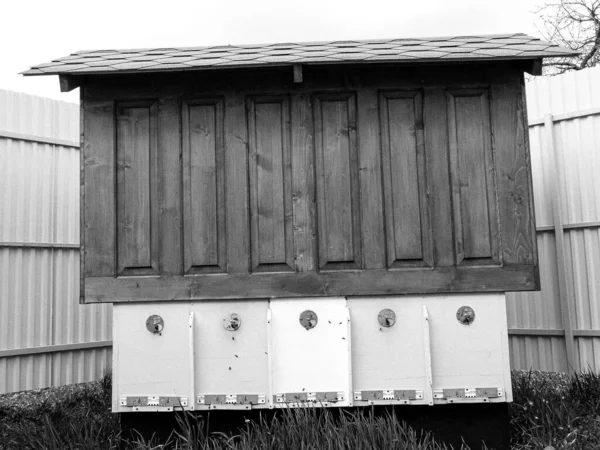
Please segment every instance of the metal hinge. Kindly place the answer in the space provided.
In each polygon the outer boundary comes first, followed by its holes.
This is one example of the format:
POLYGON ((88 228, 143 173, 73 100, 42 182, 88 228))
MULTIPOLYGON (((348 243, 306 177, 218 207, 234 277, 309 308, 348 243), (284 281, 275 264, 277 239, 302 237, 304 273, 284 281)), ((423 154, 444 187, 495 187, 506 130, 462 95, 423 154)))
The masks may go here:
POLYGON ((445 400, 449 403, 474 402, 489 402, 490 399, 503 397, 504 393, 502 388, 458 388, 456 389, 437 389, 433 391, 435 401, 436 400, 445 400))
POLYGON ((400 403, 408 404, 410 401, 423 399, 423 390, 370 390, 368 391, 354 391, 354 401, 379 402, 383 402, 392 401, 400 403))

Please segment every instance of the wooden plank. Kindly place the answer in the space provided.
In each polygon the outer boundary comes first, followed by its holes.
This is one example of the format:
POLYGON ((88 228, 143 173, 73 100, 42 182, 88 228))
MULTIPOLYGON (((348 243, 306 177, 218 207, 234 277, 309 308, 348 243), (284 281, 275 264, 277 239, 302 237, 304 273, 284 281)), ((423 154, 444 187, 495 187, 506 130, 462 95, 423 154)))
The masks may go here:
POLYGON ((158 242, 159 232, 158 221, 159 215, 156 207, 157 151, 157 107, 154 101, 144 101, 121 102, 117 104, 116 126, 117 178, 117 238, 118 242, 117 253, 118 275, 149 275, 158 273, 158 242))
POLYGON ((218 96, 213 98, 192 99, 184 101, 182 105, 183 177, 184 192, 183 196, 184 214, 184 273, 202 273, 223 272, 227 270, 226 222, 225 189, 224 107, 224 100, 218 96))
POLYGON ((363 264, 361 235, 358 169, 358 157, 356 143, 356 96, 352 93, 319 94, 314 97, 315 143, 317 182, 317 194, 319 233, 319 267, 323 270, 361 268, 363 264))
POLYGON ((501 238, 500 258, 503 264, 528 264, 537 265, 537 253, 530 163, 523 92, 517 83, 491 85, 491 112, 493 147, 497 173, 496 172, 501 238))
POLYGON ((101 277, 112 276, 116 274, 115 254, 116 242, 116 210, 114 186, 115 182, 115 152, 114 105, 112 100, 94 100, 88 99, 83 102, 83 106, 85 120, 82 126, 86 141, 81 155, 82 173, 82 182, 81 193, 83 202, 82 209, 82 242, 85 248, 83 273, 85 277, 97 276, 101 277))
MULTIPOLYGON (((217 75, 206 73, 124 77, 118 76, 84 87, 85 101, 104 102, 112 108, 113 99, 135 102, 143 98, 158 98, 158 140, 157 171, 181 169, 183 163, 162 152, 181 147, 172 128, 184 125, 172 107, 178 98, 196 99, 223 95, 224 201, 216 203, 225 207, 225 265, 228 273, 187 273, 200 282, 210 276, 210 295, 221 295, 217 283, 231 284, 237 293, 297 296, 280 273, 252 272, 247 291, 242 285, 252 268, 251 258, 261 252, 251 251, 250 183, 252 163, 248 158, 249 146, 248 129, 257 131, 246 111, 246 98, 284 97, 289 92, 289 114, 292 119, 290 157, 293 168, 291 178, 291 208, 283 208, 291 212, 292 268, 308 277, 320 269, 318 288, 308 283, 307 292, 331 290, 325 275, 330 271, 348 271, 346 278, 335 279, 337 293, 347 292, 341 285, 356 286, 351 276, 357 276, 365 286, 380 294, 444 292, 443 277, 450 292, 483 292, 483 284, 498 291, 531 289, 531 277, 537 278, 537 255, 521 264, 505 259, 505 265, 534 266, 511 277, 501 275, 496 279, 479 278, 484 275, 492 277, 497 272, 463 271, 453 273, 461 280, 439 275, 455 263, 449 170, 446 91, 472 86, 489 86, 492 127, 504 134, 503 126, 519 119, 525 131, 523 112, 508 119, 496 102, 499 91, 509 86, 518 95, 517 71, 506 65, 482 65, 470 70, 439 66, 434 70, 415 67, 410 71, 398 68, 350 68, 351 73, 336 67, 304 67, 305 76, 302 84, 294 84, 289 72, 272 69, 250 74, 242 80, 225 69, 217 75), (390 280, 375 273, 388 266, 384 222, 384 171, 391 168, 382 158, 377 98, 380 89, 395 93, 404 87, 423 90, 423 140, 419 143, 421 127, 416 123, 417 166, 424 165, 425 177, 419 176, 419 192, 430 220, 431 240, 431 267, 403 267, 397 264, 389 266, 390 280), (341 238, 333 242, 330 261, 328 237, 323 231, 339 233, 341 238), (342 176, 332 179, 326 175, 339 165, 342 176), (334 208, 329 208, 322 200, 333 201, 334 208), (330 226, 332 216, 342 224, 330 226), (423 148, 424 156, 420 161, 418 148, 423 148), (383 280, 383 286, 373 286, 376 280, 383 280), (373 284, 368 276, 373 269, 373 284), (407 276, 412 269, 419 274, 407 276)), ((177 229, 178 220, 183 222, 182 178, 171 186, 160 174, 156 177, 157 209, 173 208, 158 214, 161 235, 172 233, 159 243, 159 272, 169 278, 183 274, 183 250, 186 240, 177 229), (180 250, 170 251, 168 242, 174 243, 178 232, 180 250), (172 201, 181 200, 179 213, 172 201)), ((519 137, 504 141, 510 153, 501 155, 504 173, 498 175, 498 185, 505 182, 503 196, 511 196, 513 191, 505 187, 511 182, 513 158, 517 141, 526 149, 526 133, 519 131, 519 137)), ((108 176, 98 176, 96 189, 105 189, 114 197, 108 213, 97 213, 112 219, 113 240, 115 226, 115 164, 108 176)), ((263 171, 261 186, 272 185, 261 198, 280 198, 278 173, 263 171)), ((418 247, 399 230, 392 251, 408 255, 418 247)), ((281 242, 281 229, 275 226, 269 230, 256 226, 261 241, 281 242)), ((101 134, 102 145, 113 139, 110 155, 115 160, 114 112, 107 122, 111 130, 101 134)), ((407 176, 392 170, 396 192, 402 192, 407 176)), ((105 245, 110 226, 98 226, 96 239, 105 245)), ((113 258, 111 272, 100 277, 109 278, 116 275, 114 241, 108 254, 113 258)), ((281 217, 280 202, 271 202, 270 217, 281 217)), ((400 101, 391 107, 393 117, 402 116, 400 101)), ((402 145, 402 134, 392 129, 394 145, 402 145)), ((263 142, 277 131, 262 127, 263 142)), ((414 211, 401 219, 415 225, 414 211)), ((274 105, 267 105, 267 115, 277 116, 274 105)), ((492 149, 494 158, 500 153, 495 138, 492 149)), ((528 192, 522 201, 530 209, 531 196, 528 192)), ((94 283, 89 272, 82 272, 89 282, 94 283)), ((165 291, 160 291, 163 298, 174 298, 165 291)), ((214 250, 196 256, 208 258, 214 250)), ((404 164, 399 158, 395 163, 402 169, 404 164)), ((264 255, 276 255, 280 247, 264 255)), ((516 215, 515 210, 505 205, 505 209, 516 215)), ((360 286, 351 292, 365 292, 360 286)), ((223 291, 223 299, 232 294, 223 291)))
POLYGON ((545 120, 545 148, 546 152, 552 159, 550 166, 554 169, 552 174, 553 178, 552 207, 555 230, 556 254, 559 294, 559 299, 561 311, 561 316, 565 333, 566 355, 568 372, 573 373, 576 369, 576 353, 573 333, 574 305, 574 298, 568 285, 567 261, 563 225, 563 214, 561 210, 561 188, 564 184, 558 164, 559 158, 554 142, 554 132, 552 115, 546 115, 545 120))
POLYGON ((227 188, 225 193, 226 209, 227 244, 227 265, 229 273, 247 273, 250 268, 250 244, 248 200, 248 142, 246 130, 246 112, 244 95, 240 93, 231 91, 226 94, 225 101, 225 174, 227 182, 227 188))
POLYGON ((302 83, 303 79, 303 72, 302 65, 300 64, 293 64, 293 71, 294 83, 302 83))
POLYGON ((425 152, 426 152, 429 206, 429 215, 431 222, 433 241, 433 258, 435 266, 451 266, 455 264, 454 243, 452 232, 452 205, 450 193, 450 185, 448 151, 448 139, 446 93, 444 88, 425 88, 424 94, 425 152))
POLYGON ((269 271, 294 270, 294 259, 292 221, 292 183, 290 147, 291 143, 289 98, 285 95, 275 97, 253 97, 248 100, 250 207, 251 216, 252 262, 252 271, 269 271))
POLYGON ((473 292, 496 292, 530 290, 535 288, 535 267, 528 265, 512 265, 504 267, 498 266, 386 269, 375 269, 367 271, 282 272, 268 273, 209 274, 190 276, 183 276, 103 278, 87 278, 86 283, 86 303, 113 302, 184 300, 242 299, 285 297, 395 295, 473 292))
POLYGON ((431 232, 429 220, 423 139, 423 120, 422 97, 420 91, 385 91, 380 94, 380 118, 382 141, 382 159, 385 205, 387 253, 387 267, 431 266, 433 262, 431 252, 431 232))
POLYGON ((537 59, 531 60, 526 62, 525 69, 526 72, 532 75, 538 76, 542 75, 543 71, 543 62, 542 58, 537 59))
POLYGON ((67 75, 59 75, 59 83, 61 92, 69 92, 81 86, 82 82, 82 77, 67 75))
POLYGON ((313 126, 312 113, 310 105, 310 96, 305 94, 293 94, 291 98, 291 126, 292 146, 291 150, 292 170, 293 229, 295 254, 295 270, 301 272, 314 270, 317 266, 317 233, 315 183, 315 156, 313 144, 313 126))
POLYGON ((158 248, 159 260, 159 273, 164 274, 180 274, 182 270, 182 207, 181 203, 182 193, 181 143, 180 128, 179 99, 173 95, 165 95, 158 100, 158 128, 157 175, 156 179, 158 224, 160 232, 160 236, 158 248))
POLYGON ((497 217, 497 205, 494 174, 495 174, 491 143, 488 94, 486 89, 463 89, 448 91, 448 120, 453 211, 456 264, 492 264, 499 263, 498 245, 499 235, 497 217))
POLYGON ((360 207, 361 211, 364 267, 368 269, 384 268, 386 251, 385 247, 384 206, 382 187, 382 154, 377 150, 381 147, 378 109, 378 96, 376 87, 366 86, 357 91, 358 110, 358 128, 361 132, 358 134, 360 179, 360 207))

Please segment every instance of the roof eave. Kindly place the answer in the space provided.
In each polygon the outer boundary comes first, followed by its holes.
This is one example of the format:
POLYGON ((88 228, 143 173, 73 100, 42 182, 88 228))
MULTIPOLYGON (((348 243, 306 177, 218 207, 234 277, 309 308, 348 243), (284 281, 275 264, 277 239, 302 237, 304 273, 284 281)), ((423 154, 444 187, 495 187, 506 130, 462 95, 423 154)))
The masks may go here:
MULTIPOLYGON (((441 64, 445 65, 449 64, 481 62, 534 61, 541 61, 545 58, 575 57, 580 53, 574 52, 566 52, 549 55, 542 55, 538 54, 518 56, 495 56, 485 57, 487 56, 442 59, 438 58, 419 58, 402 60, 394 59, 385 60, 381 59, 375 61, 363 60, 349 60, 295 63, 292 61, 288 62, 274 63, 228 65, 173 67, 161 69, 157 68, 149 70, 139 69, 84 71, 45 71, 35 68, 19 73, 24 76, 58 75, 62 77, 74 77, 79 78, 85 75, 137 74, 201 71, 223 69, 243 69, 258 68, 291 67, 299 64, 303 66, 342 65, 391 64, 441 64)), ((61 80, 61 92, 63 82, 61 80)))

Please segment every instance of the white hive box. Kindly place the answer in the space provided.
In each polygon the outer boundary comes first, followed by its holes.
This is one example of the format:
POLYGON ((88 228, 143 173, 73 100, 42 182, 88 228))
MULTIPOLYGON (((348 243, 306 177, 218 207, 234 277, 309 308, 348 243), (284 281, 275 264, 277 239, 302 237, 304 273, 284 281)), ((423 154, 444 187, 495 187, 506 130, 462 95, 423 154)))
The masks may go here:
POLYGON ((430 404, 461 402, 512 402, 505 302, 504 294, 462 294, 438 296, 400 296, 357 298, 278 299, 255 301, 225 301, 116 304, 114 308, 115 332, 113 410, 118 412, 137 411, 274 408, 310 404, 318 406, 352 406, 375 404, 430 404), (475 320, 466 326, 457 320, 457 311, 465 305, 475 311, 475 320), (151 332, 146 327, 147 318, 159 315, 165 324, 159 334, 151 332), (392 310, 396 318, 380 324, 378 316, 384 310, 392 310))

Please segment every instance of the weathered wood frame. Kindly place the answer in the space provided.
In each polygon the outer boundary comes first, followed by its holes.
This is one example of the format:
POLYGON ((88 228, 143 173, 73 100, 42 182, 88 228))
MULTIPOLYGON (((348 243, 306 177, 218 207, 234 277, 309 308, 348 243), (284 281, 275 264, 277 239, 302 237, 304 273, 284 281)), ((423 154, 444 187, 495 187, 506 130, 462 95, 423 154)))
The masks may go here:
POLYGON ((87 76, 82 81, 82 302, 106 302, 360 295, 536 290, 539 282, 522 65, 515 62, 450 65, 387 66, 381 65, 304 67, 302 83, 294 82, 285 68, 257 69, 238 71, 221 71, 138 75, 87 76), (156 252, 158 274, 118 276, 115 266, 117 250, 115 214, 119 205, 115 193, 115 105, 149 101, 156 100, 156 217, 152 217, 159 234, 156 252), (488 197, 493 258, 462 264, 457 254, 456 227, 456 201, 452 197, 454 155, 458 150, 449 129, 449 96, 455 93, 485 93, 484 107, 489 115, 489 148, 485 153, 494 160, 487 179, 493 190, 488 197), (222 117, 220 168, 220 212, 219 264, 193 269, 184 249, 191 219, 186 213, 185 184, 186 151, 184 106, 214 104, 222 117), (384 124, 381 105, 389 98, 413 98, 417 119, 406 128, 414 131, 418 174, 419 215, 422 257, 412 250, 406 259, 394 257, 389 239, 394 233, 390 212, 390 143, 383 138, 391 126, 384 124), (281 105, 281 150, 275 140, 273 154, 281 155, 284 188, 283 241, 284 246, 283 261, 269 255, 262 264, 257 252, 257 192, 249 188, 256 180, 257 149, 255 123, 252 112, 257 102, 281 105), (349 211, 352 224, 347 234, 353 250, 340 248, 332 262, 327 261, 327 247, 323 247, 323 194, 322 121, 318 112, 322 101, 338 102, 334 109, 346 108, 348 121, 328 125, 331 136, 347 133, 347 148, 340 147, 340 157, 348 157, 350 184, 349 211))

